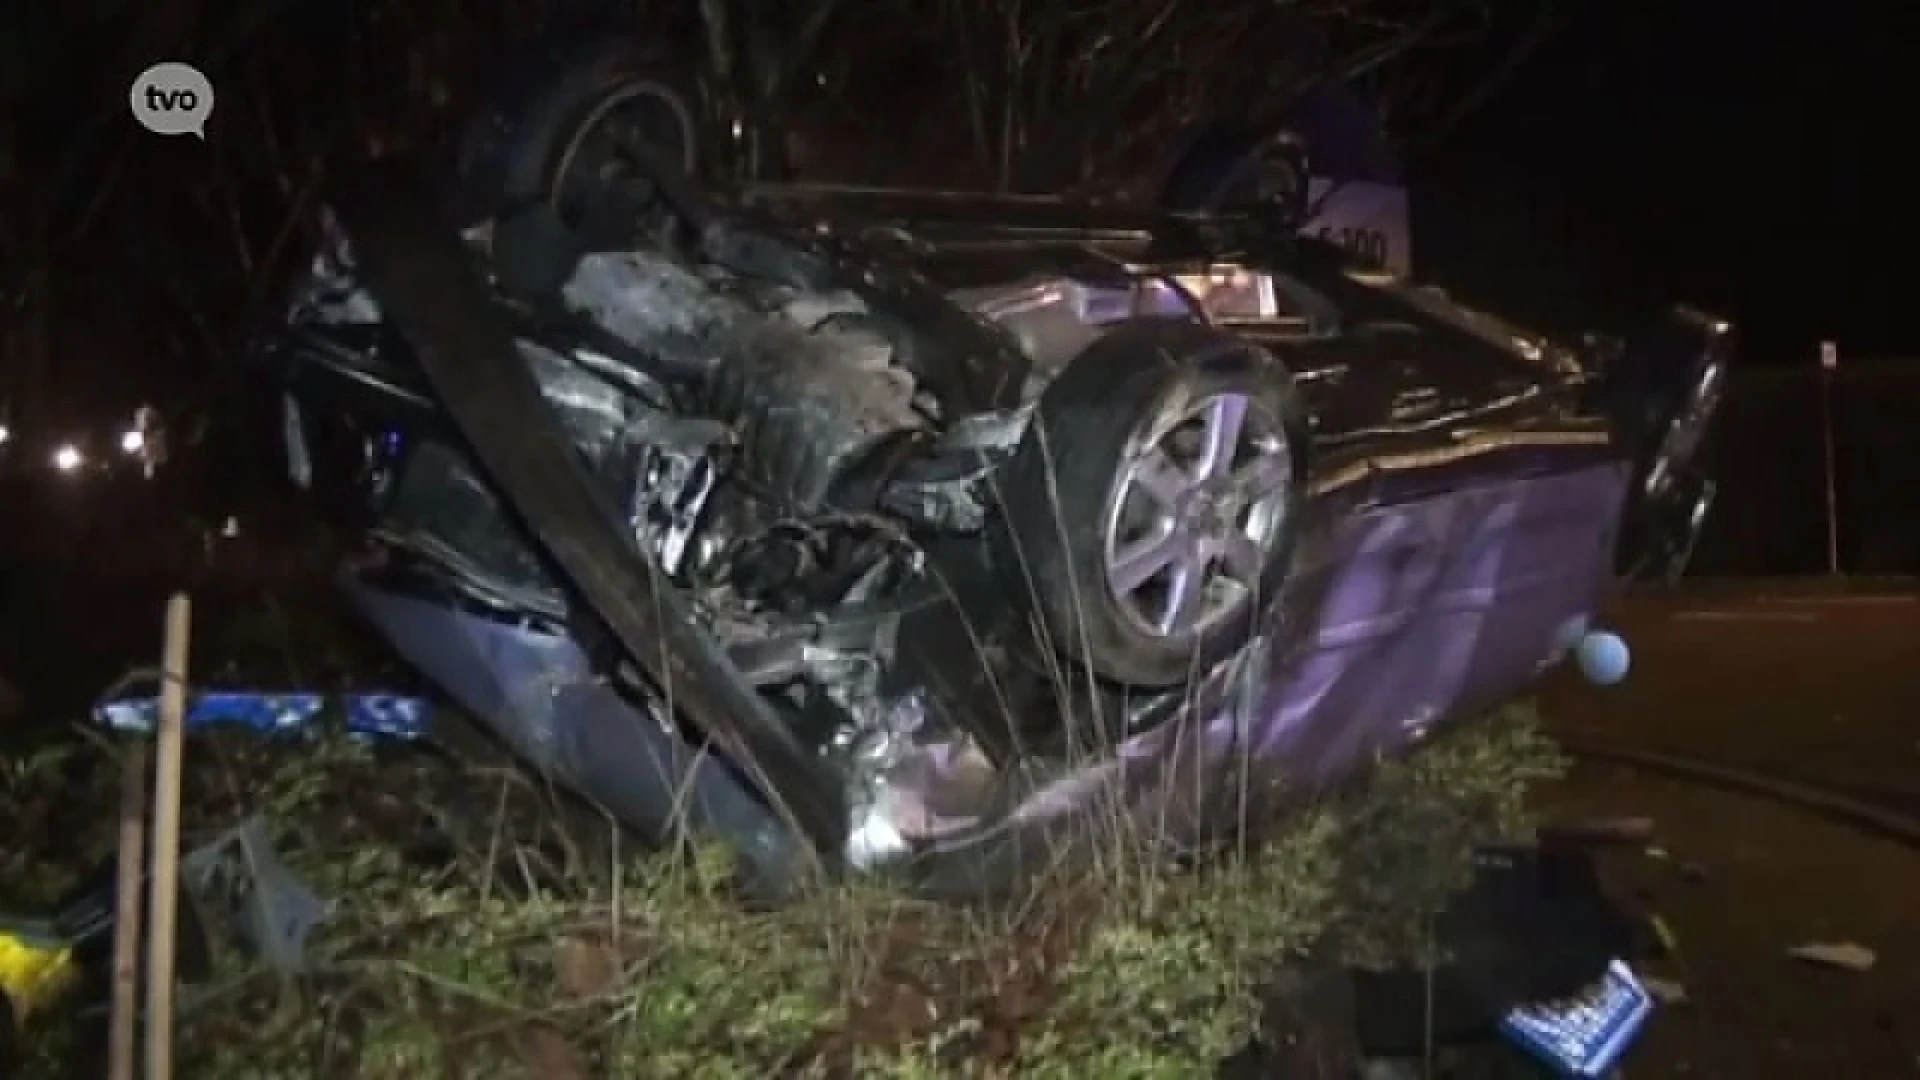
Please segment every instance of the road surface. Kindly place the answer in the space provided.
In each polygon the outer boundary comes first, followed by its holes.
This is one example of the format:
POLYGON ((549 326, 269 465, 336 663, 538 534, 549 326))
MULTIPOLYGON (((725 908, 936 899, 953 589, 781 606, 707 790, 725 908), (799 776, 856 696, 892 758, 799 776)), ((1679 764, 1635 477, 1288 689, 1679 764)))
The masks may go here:
MULTIPOLYGON (((1627 1072, 1630 1079, 1676 1077, 1741 1079, 1920 1077, 1920 851, 1782 804, 1605 765, 1588 764, 1542 798, 1560 816, 1628 815, 1653 819, 1653 841, 1607 852, 1602 871, 1615 894, 1660 916, 1674 930, 1679 952, 1658 973, 1684 987, 1691 1002, 1662 1010, 1627 1072), (1874 952, 1870 971, 1821 967, 1787 956, 1787 949, 1811 943, 1852 943, 1874 952)), ((1557 674, 1546 687, 1544 710, 1553 727, 1569 734, 1714 760, 1765 775, 1837 791, 1909 814, 1920 814, 1920 594, 1853 594, 1749 589, 1696 589, 1629 599, 1611 621, 1635 647, 1634 669, 1625 685, 1601 690, 1557 674)))
POLYGON ((1604 689, 1587 686, 1570 672, 1557 673, 1545 686, 1544 707, 1553 724, 1567 734, 1722 760, 1793 780, 1846 792, 1920 815, 1920 592, 1844 593, 1762 587, 1687 590, 1632 596, 1609 620, 1634 647, 1634 667, 1624 685, 1604 689))

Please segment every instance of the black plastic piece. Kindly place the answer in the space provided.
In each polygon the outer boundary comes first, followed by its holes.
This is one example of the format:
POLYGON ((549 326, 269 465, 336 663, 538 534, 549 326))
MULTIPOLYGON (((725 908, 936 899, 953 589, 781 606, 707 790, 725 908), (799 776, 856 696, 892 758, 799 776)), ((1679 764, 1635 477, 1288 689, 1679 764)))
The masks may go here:
POLYGON ((1516 1007, 1571 998, 1600 981, 1610 961, 1628 956, 1642 939, 1637 921, 1604 894, 1590 853, 1573 847, 1494 848, 1483 853, 1472 885, 1449 903, 1436 919, 1435 937, 1448 959, 1430 972, 1412 968, 1354 972, 1358 1034, 1368 1057, 1419 1058, 1430 1045, 1471 1042, 1496 1037, 1500 1021, 1516 1007))

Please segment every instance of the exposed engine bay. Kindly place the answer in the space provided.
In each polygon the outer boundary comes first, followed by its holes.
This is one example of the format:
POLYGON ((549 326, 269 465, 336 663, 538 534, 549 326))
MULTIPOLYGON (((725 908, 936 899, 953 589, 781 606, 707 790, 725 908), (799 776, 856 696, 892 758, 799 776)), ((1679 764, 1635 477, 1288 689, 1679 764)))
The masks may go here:
MULTIPOLYGON (((1165 275, 1133 271, 1083 252, 1083 273, 1025 273, 1008 283, 943 290, 954 302, 941 340, 898 312, 938 289, 911 269, 871 270, 827 257, 805 234, 745 228, 705 245, 725 259, 694 259, 645 248, 585 254, 553 296, 515 299, 518 354, 637 546, 655 561, 745 678, 808 732, 808 743, 831 755, 878 755, 899 725, 925 723, 926 697, 909 677, 890 677, 904 618, 917 609, 955 605, 956 580, 976 580, 990 556, 1000 470, 1021 444, 1043 391, 1110 324, 1150 314, 1203 318, 1196 299, 1165 275), (942 389, 934 362, 953 350, 953 319, 1007 370, 1023 376, 989 409, 942 389)), ((536 553, 501 520, 510 518, 465 454, 430 425, 400 425, 366 434, 363 483, 383 567, 460 593, 467 603, 576 630, 566 597, 536 553)), ((392 366, 381 307, 355 275, 348 243, 337 231, 294 305, 290 323, 323 331, 298 338, 297 356, 348 382, 398 389, 408 377, 392 366)), ((288 398, 294 461, 308 460, 301 406, 288 398)), ((477 260, 488 257, 489 228, 465 236, 477 260)))

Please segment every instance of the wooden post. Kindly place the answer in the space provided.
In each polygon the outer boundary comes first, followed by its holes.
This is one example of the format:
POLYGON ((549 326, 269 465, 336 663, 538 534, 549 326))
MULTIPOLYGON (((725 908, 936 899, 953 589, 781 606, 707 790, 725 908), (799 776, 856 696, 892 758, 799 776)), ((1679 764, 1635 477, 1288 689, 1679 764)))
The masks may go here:
POLYGON ((145 857, 147 790, 150 756, 144 736, 130 747, 123 769, 118 828, 118 845, 110 1023, 109 1080, 135 1080, 139 1005, 139 955, 141 923, 145 912, 145 857))
POLYGON ((156 754, 153 825, 153 859, 148 926, 146 1018, 146 1080, 171 1080, 176 952, 181 793, 191 609, 187 594, 172 595, 167 610, 160 708, 155 734, 156 754))

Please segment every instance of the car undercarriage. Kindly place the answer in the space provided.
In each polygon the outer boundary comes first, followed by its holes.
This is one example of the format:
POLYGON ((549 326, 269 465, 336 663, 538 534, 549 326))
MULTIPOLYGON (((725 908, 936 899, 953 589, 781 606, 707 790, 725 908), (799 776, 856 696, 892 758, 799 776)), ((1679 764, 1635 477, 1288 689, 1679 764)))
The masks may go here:
POLYGON ((287 381, 287 442, 295 481, 335 498, 368 539, 342 580, 365 613, 411 662, 526 757, 648 834, 717 833, 775 891, 810 867, 899 868, 931 894, 1003 889, 1113 820, 1150 821, 1169 849, 1200 849, 1234 832, 1253 804, 1311 793, 1524 686, 1587 626, 1615 569, 1670 574, 1683 562, 1712 492, 1692 462, 1729 339, 1723 323, 1685 310, 1618 352, 1552 343, 1294 234, 1304 170, 1291 143, 1264 143, 1280 182, 1235 205, 1126 211, 1033 199, 783 185, 705 188, 670 140, 622 135, 622 103, 657 101, 600 88, 563 137, 525 151, 546 161, 537 197, 451 221, 429 186, 386 172, 335 191, 327 243, 272 344, 287 381))

